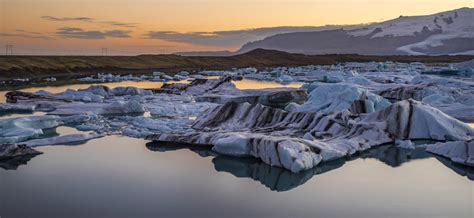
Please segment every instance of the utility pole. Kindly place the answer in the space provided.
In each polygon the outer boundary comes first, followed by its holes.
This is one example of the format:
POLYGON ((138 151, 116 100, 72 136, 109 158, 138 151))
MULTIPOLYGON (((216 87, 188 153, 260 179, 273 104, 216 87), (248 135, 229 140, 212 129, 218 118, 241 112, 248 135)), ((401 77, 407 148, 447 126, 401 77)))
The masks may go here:
POLYGON ((5 55, 8 56, 9 55, 13 55, 13 45, 5 45, 6 51, 5 55))
POLYGON ((102 56, 108 56, 108 49, 106 48, 102 48, 101 50, 102 56))

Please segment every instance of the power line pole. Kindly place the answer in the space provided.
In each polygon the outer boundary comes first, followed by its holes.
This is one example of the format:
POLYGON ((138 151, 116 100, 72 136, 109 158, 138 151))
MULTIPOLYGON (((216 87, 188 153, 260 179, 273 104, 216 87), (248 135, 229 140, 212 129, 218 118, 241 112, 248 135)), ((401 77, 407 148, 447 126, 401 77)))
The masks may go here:
POLYGON ((8 54, 13 55, 13 45, 5 45, 6 51, 5 55, 7 56, 10 55, 8 54))
POLYGON ((101 50, 102 56, 108 56, 108 49, 106 48, 102 48, 101 50))

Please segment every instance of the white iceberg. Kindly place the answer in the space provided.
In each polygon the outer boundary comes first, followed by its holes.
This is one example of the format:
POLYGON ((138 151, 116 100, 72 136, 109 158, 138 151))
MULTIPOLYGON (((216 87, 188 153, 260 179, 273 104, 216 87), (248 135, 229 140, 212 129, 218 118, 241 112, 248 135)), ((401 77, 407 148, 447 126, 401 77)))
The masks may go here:
POLYGON ((362 111, 371 112, 385 108, 389 106, 390 102, 382 97, 372 93, 365 89, 355 85, 339 83, 341 84, 321 84, 311 92, 308 101, 301 105, 295 103, 291 103, 285 108, 289 111, 298 112, 315 112, 330 113, 350 109, 357 100, 363 100, 362 111))
POLYGON ((214 145, 213 150, 219 153, 235 156, 250 156, 258 158, 269 165, 282 167, 297 172, 309 169, 324 161, 328 161, 346 156, 383 144, 420 139, 449 141, 454 140, 471 140, 474 136, 474 130, 466 124, 448 116, 436 109, 416 101, 411 100, 398 102, 384 109, 362 116, 351 113, 346 110, 337 113, 329 114, 309 112, 289 112, 256 104, 240 103, 230 102, 210 110, 194 122, 193 127, 194 131, 177 134, 163 133, 149 136, 148 139, 161 141, 208 145, 214 145))
POLYGON ((450 142, 438 143, 434 145, 428 146, 426 150, 432 153, 440 155, 450 159, 454 162, 457 163, 474 167, 474 140, 469 141, 458 141, 450 142))
POLYGON ((73 103, 58 105, 55 110, 48 113, 52 115, 66 115, 89 114, 104 115, 131 114, 135 113, 136 114, 145 112, 144 106, 139 102, 135 100, 124 101, 118 100, 111 103, 86 103, 88 104, 80 103, 73 103))
POLYGON ((135 100, 132 100, 128 101, 116 101, 103 107, 99 113, 100 114, 119 114, 138 113, 144 113, 145 111, 143 105, 139 102, 135 100))
POLYGON ((30 140, 22 143, 30 147, 44 146, 47 145, 60 145, 76 143, 81 143, 89 140, 98 138, 103 137, 103 135, 97 134, 72 134, 68 135, 65 135, 47 138, 30 140))
POLYGON ((60 121, 60 117, 56 116, 29 116, 27 117, 23 117, 3 119, 0 120, 0 144, 15 143, 25 141, 31 139, 36 138, 44 134, 43 129, 47 129, 56 127, 62 124, 60 121))
POLYGON ((410 140, 396 140, 395 143, 396 146, 400 148, 409 149, 415 149, 415 144, 410 140))

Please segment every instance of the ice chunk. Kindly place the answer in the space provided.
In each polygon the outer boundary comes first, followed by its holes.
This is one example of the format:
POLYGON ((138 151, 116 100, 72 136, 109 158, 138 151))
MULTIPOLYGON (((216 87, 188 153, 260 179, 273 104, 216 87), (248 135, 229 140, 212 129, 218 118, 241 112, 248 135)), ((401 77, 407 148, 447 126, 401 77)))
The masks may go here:
POLYGON ((122 130, 122 135, 123 135, 136 138, 143 138, 149 135, 150 135, 154 134, 148 130, 144 129, 136 129, 130 128, 126 128, 122 130))
POLYGON ((277 82, 284 84, 288 84, 294 81, 294 80, 291 76, 287 75, 283 75, 276 79, 277 82))
POLYGON ((123 96, 128 95, 132 96, 137 95, 151 95, 152 93, 151 91, 147 90, 140 89, 135 87, 130 87, 130 86, 128 87, 117 87, 113 89, 112 90, 113 95, 118 96, 123 96))
POLYGON ((422 99, 423 102, 434 106, 436 105, 451 104, 455 102, 455 99, 451 96, 445 96, 438 94, 434 94, 427 96, 422 99))
POLYGON ((173 77, 167 75, 164 75, 160 77, 163 78, 165 80, 173 80, 173 77))
POLYGON ((145 111, 143 105, 139 102, 135 100, 125 102, 123 101, 117 101, 107 105, 103 107, 100 114, 118 114, 137 113, 144 113, 145 111))
POLYGON ((426 150, 433 153, 443 156, 450 159, 454 162, 470 166, 474 166, 474 140, 469 141, 456 141, 452 142, 438 143, 434 145, 428 146, 426 150))
POLYGON ((50 145, 60 145, 76 143, 81 143, 89 140, 98 138, 103 137, 103 135, 97 134, 71 134, 69 135, 64 135, 60 136, 41 139, 35 139, 24 142, 23 143, 31 147, 50 145))
POLYGON ((164 75, 165 75, 165 73, 157 71, 155 71, 154 73, 153 71, 153 76, 158 77, 164 75))
POLYGON ((218 139, 215 143, 215 146, 213 146, 212 150, 219 153, 228 155, 233 156, 240 157, 251 156, 250 149, 249 138, 246 137, 242 135, 237 134, 227 137, 218 139))
POLYGON ((0 144, 21 142, 30 139, 38 137, 44 134, 43 129, 53 128, 61 125, 60 118, 57 116, 30 116, 26 117, 22 117, 3 119, 0 120, 0 144))
POLYGON ((146 137, 158 141, 177 142, 204 145, 214 145, 213 150, 219 153, 236 156, 252 156, 260 159, 269 165, 282 167, 297 173, 315 166, 322 161, 328 161, 347 156, 352 155, 358 151, 363 151, 375 146, 395 142, 404 147, 412 147, 410 140, 422 139, 447 141, 454 140, 472 141, 474 134, 474 129, 430 106, 413 100, 396 102, 385 109, 367 114, 357 115, 346 110, 340 112, 329 114, 309 112, 290 112, 257 104, 240 103, 230 102, 209 110, 195 121, 192 127, 194 131, 175 134, 163 133, 146 137))
POLYGON ((400 148, 411 149, 415 149, 415 146, 413 142, 410 141, 412 140, 396 140, 395 143, 395 145, 398 145, 396 146, 400 148))
POLYGON ((184 117, 197 116, 206 110, 213 107, 217 106, 217 104, 204 102, 162 102, 164 103, 150 105, 148 108, 150 110, 150 114, 153 116, 180 117, 184 117))
POLYGON ((141 90, 135 87, 117 87, 112 89, 112 93, 116 96, 132 95, 136 95, 140 94, 141 90))
POLYGON ((93 120, 97 119, 97 115, 93 114, 79 114, 77 115, 73 115, 69 116, 61 117, 61 120, 64 124, 69 125, 75 125, 79 124, 93 120))
POLYGON ((76 126, 77 129, 81 131, 94 131, 98 132, 103 129, 105 128, 105 127, 101 125, 93 124, 83 123, 85 124, 83 124, 76 126))
POLYGON ((293 103, 287 106, 286 110, 297 112, 315 112, 330 113, 350 109, 356 100, 364 98, 364 111, 370 112, 382 109, 387 107, 391 104, 389 101, 377 95, 372 93, 367 90, 354 85, 346 84, 318 84, 320 85, 311 92, 308 101, 301 105, 293 103))
POLYGON ((145 108, 139 101, 131 99, 133 100, 126 101, 118 100, 108 104, 104 103, 89 103, 85 104, 81 103, 74 103, 58 105, 55 111, 47 113, 53 115, 66 115, 89 114, 108 115, 120 114, 145 113, 145 108))
POLYGON ((173 80, 178 81, 185 80, 189 77, 182 75, 176 74, 175 76, 174 74, 173 80))
POLYGON ((31 113, 34 111, 35 107, 34 105, 28 104, 16 104, 4 103, 0 103, 0 114, 5 113, 16 113, 14 112, 21 113, 31 113))

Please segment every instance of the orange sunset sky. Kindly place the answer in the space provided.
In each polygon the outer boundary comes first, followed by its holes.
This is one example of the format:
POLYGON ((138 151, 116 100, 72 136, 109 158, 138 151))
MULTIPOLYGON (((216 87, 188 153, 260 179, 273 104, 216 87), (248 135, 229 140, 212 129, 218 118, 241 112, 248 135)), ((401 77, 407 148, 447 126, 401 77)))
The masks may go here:
POLYGON ((465 7, 474 7, 474 0, 271 0, 0 0, 0 45, 12 44, 16 54, 65 54, 88 55, 100 54, 102 47, 106 47, 111 55, 124 55, 148 53, 170 53, 180 51, 219 50, 237 50, 245 41, 259 39, 280 29, 250 31, 254 28, 286 26, 312 26, 354 24, 377 22, 395 18, 401 15, 425 15, 465 7))

